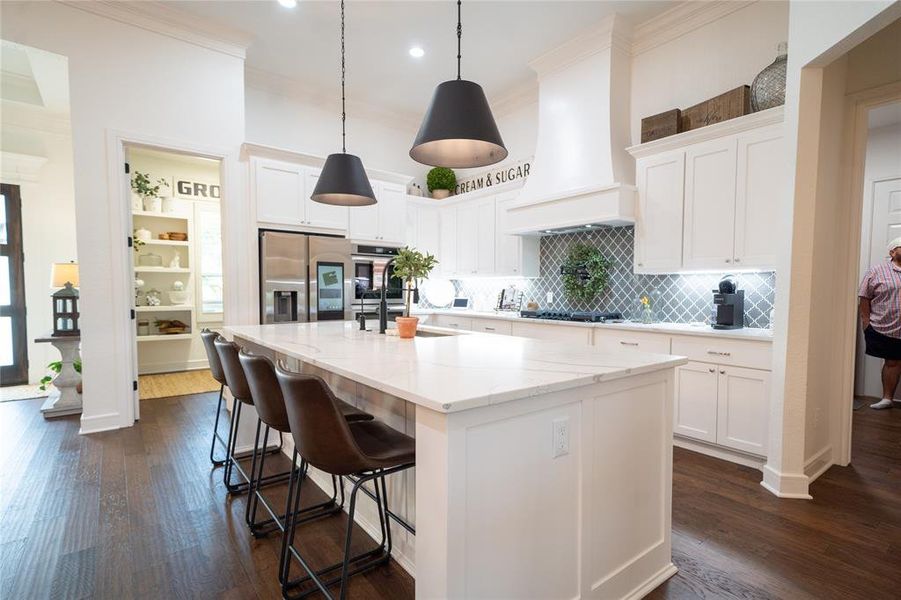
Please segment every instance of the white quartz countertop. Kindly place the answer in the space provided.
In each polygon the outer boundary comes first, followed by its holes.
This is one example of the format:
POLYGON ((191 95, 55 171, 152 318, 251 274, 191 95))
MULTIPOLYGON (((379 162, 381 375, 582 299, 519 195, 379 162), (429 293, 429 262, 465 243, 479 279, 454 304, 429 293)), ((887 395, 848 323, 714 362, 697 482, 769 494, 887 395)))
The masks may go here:
POLYGON ((521 322, 618 330, 631 330, 675 334, 717 337, 723 339, 739 339, 771 342, 773 338, 773 331, 769 329, 751 328, 746 328, 731 330, 717 330, 705 324, 671 323, 662 322, 650 324, 646 324, 635 322, 611 323, 590 323, 527 318, 520 317, 519 313, 452 309, 420 309, 415 312, 419 315, 427 315, 431 314, 450 315, 471 318, 486 318, 516 321, 521 322))
MULTIPOLYGON (((409 340, 359 330, 357 322, 332 322, 227 326, 225 332, 411 402, 441 412, 455 412, 674 367, 688 362, 684 357, 634 352, 611 353, 559 343, 511 336, 453 331, 453 335, 438 337, 419 337, 409 340)), ((438 328, 420 327, 427 331, 452 333, 438 328)))

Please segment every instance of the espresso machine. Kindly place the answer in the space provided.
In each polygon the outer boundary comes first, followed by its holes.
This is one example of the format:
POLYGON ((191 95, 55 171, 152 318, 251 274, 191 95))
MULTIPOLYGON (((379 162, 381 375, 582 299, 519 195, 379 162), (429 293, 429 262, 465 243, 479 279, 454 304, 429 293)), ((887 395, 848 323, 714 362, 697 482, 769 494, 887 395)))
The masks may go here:
POLYGON ((733 275, 726 275, 719 282, 717 290, 713 290, 714 298, 713 320, 712 327, 716 329, 738 329, 743 327, 744 319, 744 290, 737 290, 737 283, 733 275))

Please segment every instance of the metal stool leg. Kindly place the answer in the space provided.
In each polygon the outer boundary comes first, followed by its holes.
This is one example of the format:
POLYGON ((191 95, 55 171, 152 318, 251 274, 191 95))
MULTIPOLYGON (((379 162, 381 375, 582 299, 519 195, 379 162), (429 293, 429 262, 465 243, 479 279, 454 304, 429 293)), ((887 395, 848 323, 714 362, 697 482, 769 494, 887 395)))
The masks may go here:
POLYGON ((220 385, 219 394, 214 425, 210 451, 210 462, 215 467, 224 465, 228 457, 221 459, 216 459, 214 455, 216 443, 218 440, 220 444, 227 447, 227 442, 223 441, 219 434, 218 427, 223 406, 224 400, 224 385, 220 385))

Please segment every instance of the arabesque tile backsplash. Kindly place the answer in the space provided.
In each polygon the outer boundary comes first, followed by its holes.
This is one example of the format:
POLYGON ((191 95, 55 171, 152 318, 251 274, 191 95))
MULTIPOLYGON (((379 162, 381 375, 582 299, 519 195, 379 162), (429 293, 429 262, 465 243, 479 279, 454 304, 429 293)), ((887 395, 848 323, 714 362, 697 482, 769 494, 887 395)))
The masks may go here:
MULTIPOLYGON (((656 299, 654 308, 656 317, 660 321, 681 323, 708 321, 712 310, 712 291, 724 273, 682 274, 674 275, 637 275, 632 272, 634 227, 602 227, 589 231, 543 237, 540 244, 540 277, 536 279, 508 279, 498 278, 454 280, 457 296, 470 297, 475 310, 490 310, 494 308, 499 290, 512 284, 524 292, 525 303, 533 298, 543 309, 620 311, 627 318, 637 314, 638 298, 647 294, 656 299), (588 303, 574 302, 565 297, 559 268, 569 247, 575 243, 584 243, 598 247, 611 262, 610 285, 596 301, 588 303), (553 302, 547 303, 547 292, 553 292, 553 302)), ((775 272, 748 272, 736 274, 740 289, 745 290, 745 325, 750 327, 768 328, 775 299, 775 272)), ((423 299, 421 306, 429 307, 423 299)))

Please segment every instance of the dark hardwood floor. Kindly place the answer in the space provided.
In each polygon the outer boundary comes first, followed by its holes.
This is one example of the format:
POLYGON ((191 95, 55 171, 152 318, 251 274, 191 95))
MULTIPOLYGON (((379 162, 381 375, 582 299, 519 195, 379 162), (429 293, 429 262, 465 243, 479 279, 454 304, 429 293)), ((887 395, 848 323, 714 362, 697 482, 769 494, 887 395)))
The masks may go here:
MULTIPOLYGON (((210 471, 207 455, 215 394, 142 401, 142 420, 134 428, 80 437, 75 417, 45 422, 38 411, 40 400, 0 403, 0 598, 109 598, 276 598, 277 538, 253 540, 243 522, 244 497, 227 498, 219 469, 210 471)), ((674 560, 680 572, 651 594, 650 598, 694 598, 877 599, 901 597, 901 409, 880 412, 864 409, 855 413, 853 467, 832 469, 812 486, 813 501, 778 500, 762 489, 757 471, 677 449, 674 456, 674 560)), ((413 598, 413 580, 394 564, 351 579, 351 598, 413 598)), ((338 560, 343 520, 336 518, 303 527, 300 541, 317 564, 338 560)), ((281 505, 283 489, 271 489, 274 501, 281 505)), ((356 541, 361 549, 368 541, 361 532, 356 541)))

